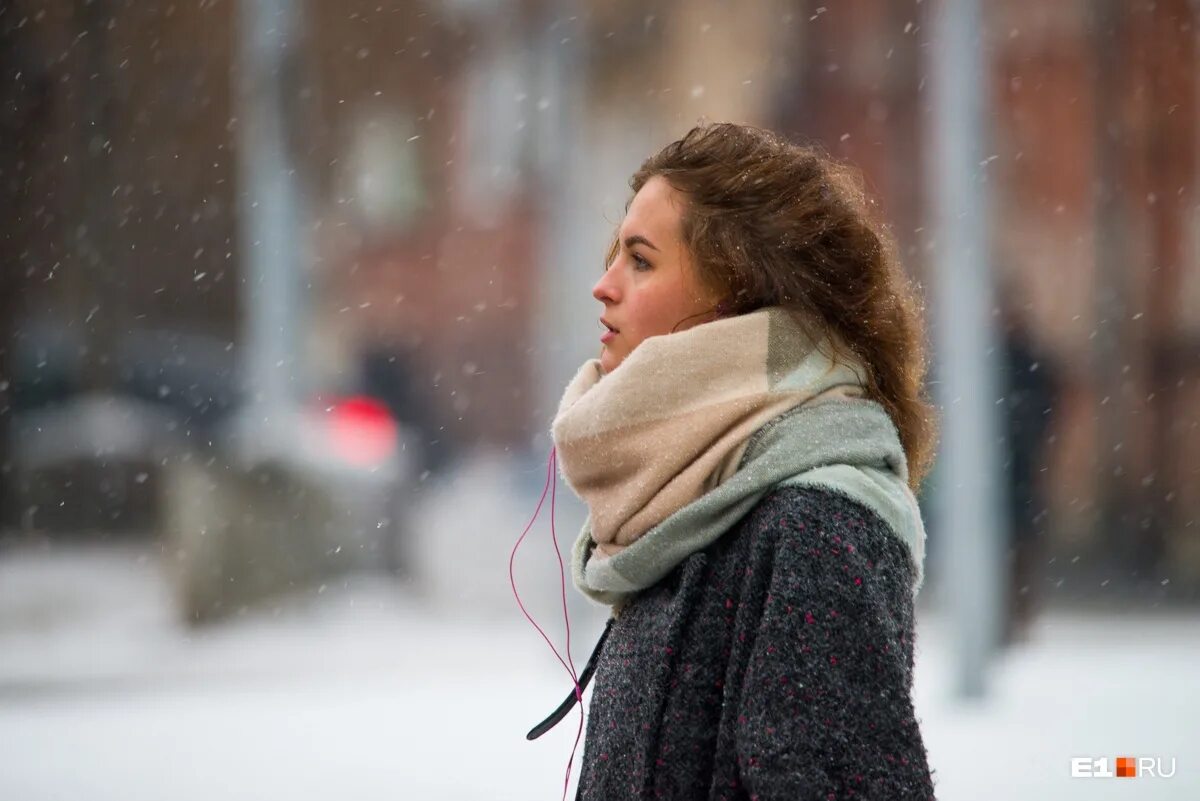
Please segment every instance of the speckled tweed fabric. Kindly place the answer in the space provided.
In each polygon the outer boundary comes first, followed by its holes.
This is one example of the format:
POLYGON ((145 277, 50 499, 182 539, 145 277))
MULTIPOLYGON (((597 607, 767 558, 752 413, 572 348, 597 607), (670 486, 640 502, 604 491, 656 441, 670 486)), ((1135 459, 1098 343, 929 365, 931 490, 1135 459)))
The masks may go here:
POLYGON ((625 799, 743 799, 801 801, 839 799, 933 799, 933 780, 911 698, 914 639, 912 588, 914 568, 906 547, 868 507, 827 488, 783 487, 769 492, 735 528, 706 548, 687 557, 665 579, 633 598, 614 622, 600 655, 594 680, 577 798, 586 801, 621 801, 625 799))

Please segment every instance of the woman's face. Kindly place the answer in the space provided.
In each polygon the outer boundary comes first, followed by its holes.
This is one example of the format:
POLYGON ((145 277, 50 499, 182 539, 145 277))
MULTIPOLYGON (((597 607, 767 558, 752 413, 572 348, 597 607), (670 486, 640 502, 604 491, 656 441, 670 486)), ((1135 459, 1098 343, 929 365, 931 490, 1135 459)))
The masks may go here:
POLYGON ((655 176, 646 182, 633 199, 619 230, 615 257, 593 289, 593 296, 606 306, 602 318, 615 332, 605 331, 602 337, 601 367, 606 374, 611 372, 647 337, 685 330, 712 318, 700 314, 712 310, 717 301, 700 286, 694 272, 691 256, 683 242, 681 220, 685 199, 663 177, 655 176))

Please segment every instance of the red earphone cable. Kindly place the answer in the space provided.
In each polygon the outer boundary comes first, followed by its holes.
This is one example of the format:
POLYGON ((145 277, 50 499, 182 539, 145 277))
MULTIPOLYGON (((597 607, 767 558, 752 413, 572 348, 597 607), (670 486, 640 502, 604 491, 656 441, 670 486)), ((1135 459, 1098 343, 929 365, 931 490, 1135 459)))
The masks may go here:
POLYGON ((556 464, 556 448, 552 447, 549 458, 546 484, 534 514, 512 550, 509 565, 510 584, 521 611, 546 642, 558 660, 569 673, 574 683, 576 699, 579 703, 580 719, 576 738, 567 767, 563 795, 564 801, 568 792, 569 780, 574 758, 583 730, 584 717, 581 688, 570 651, 571 635, 566 595, 565 570, 558 544, 554 522, 556 487, 554 476, 556 464), (539 515, 548 491, 551 495, 551 531, 554 550, 560 569, 560 583, 566 635, 566 648, 567 656, 565 660, 545 632, 531 616, 521 599, 516 587, 514 573, 514 561, 518 549, 539 515))

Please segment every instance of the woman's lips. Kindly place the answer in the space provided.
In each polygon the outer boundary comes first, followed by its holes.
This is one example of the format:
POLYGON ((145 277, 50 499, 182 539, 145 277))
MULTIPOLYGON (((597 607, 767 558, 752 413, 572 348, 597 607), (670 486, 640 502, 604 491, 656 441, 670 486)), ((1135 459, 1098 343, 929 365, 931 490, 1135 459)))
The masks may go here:
POLYGON ((599 322, 607 329, 601 337, 601 342, 607 344, 619 332, 608 322, 602 317, 599 322))

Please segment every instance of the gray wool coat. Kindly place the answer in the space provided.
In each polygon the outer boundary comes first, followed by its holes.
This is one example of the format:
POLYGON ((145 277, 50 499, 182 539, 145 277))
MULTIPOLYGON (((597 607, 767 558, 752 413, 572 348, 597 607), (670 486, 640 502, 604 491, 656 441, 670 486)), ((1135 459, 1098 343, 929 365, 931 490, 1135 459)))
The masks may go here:
POLYGON ((933 799, 933 779, 911 697, 914 641, 913 564, 906 545, 868 508, 835 491, 807 486, 775 488, 734 528, 710 546, 688 557, 659 583, 636 596, 610 624, 594 660, 595 671, 577 800, 594 801, 645 799, 796 801, 839 799, 933 799))

